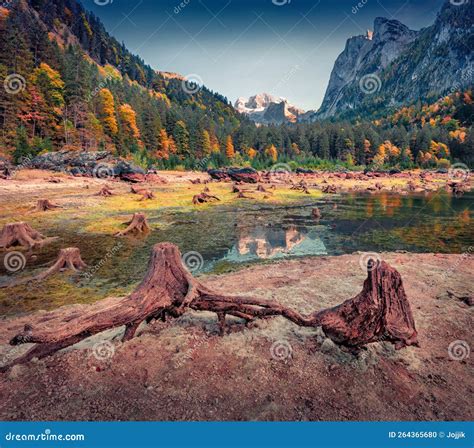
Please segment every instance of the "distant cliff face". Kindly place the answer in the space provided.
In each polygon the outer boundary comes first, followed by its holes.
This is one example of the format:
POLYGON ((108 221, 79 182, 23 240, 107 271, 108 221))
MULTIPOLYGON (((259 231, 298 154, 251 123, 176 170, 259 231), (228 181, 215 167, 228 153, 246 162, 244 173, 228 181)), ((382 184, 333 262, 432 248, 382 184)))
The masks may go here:
POLYGON ((474 66, 474 2, 466 1, 458 6, 447 1, 437 16, 435 23, 430 27, 417 31, 411 30, 398 21, 379 18, 375 20, 373 32, 368 32, 366 36, 356 36, 349 39, 344 50, 336 60, 322 105, 314 117, 325 118, 354 111, 369 112, 375 108, 391 106, 395 107, 416 101, 439 97, 444 94, 473 84, 474 66))
POLYGON ((251 97, 247 99, 242 97, 237 100, 234 107, 237 111, 246 115, 255 122, 262 124, 279 124, 291 122, 293 123, 298 121, 299 117, 305 113, 304 111, 290 104, 286 99, 270 95, 266 93, 262 93, 251 97))

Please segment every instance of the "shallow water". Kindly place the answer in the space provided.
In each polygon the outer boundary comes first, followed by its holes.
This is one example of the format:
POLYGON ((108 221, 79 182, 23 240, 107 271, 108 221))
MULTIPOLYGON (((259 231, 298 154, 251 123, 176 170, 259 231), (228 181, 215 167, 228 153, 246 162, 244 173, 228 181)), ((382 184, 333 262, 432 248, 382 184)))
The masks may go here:
MULTIPOLYGON (((206 272, 224 272, 244 264, 302 256, 334 255, 359 251, 369 252, 394 251, 455 253, 472 252, 474 245, 474 234, 471 219, 474 194, 470 193, 458 198, 445 193, 434 193, 417 195, 359 194, 327 195, 320 199, 306 199, 294 205, 275 205, 243 202, 238 205, 218 206, 200 210, 164 209, 149 210, 147 214, 154 230, 148 236, 117 238, 111 236, 81 232, 82 223, 74 220, 62 221, 47 229, 37 229, 48 234, 60 236, 58 240, 27 256, 27 265, 21 276, 35 274, 53 260, 61 247, 75 246, 80 248, 83 258, 89 266, 85 276, 61 276, 41 284, 11 289, 7 298, 0 289, 0 307, 4 314, 58 306, 65 303, 88 302, 110 295, 121 295, 127 293, 143 278, 152 246, 158 242, 169 241, 178 245, 190 270, 195 274, 206 272), (322 217, 318 222, 311 215, 313 207, 319 207, 322 217)), ((3 270, 0 281, 11 279, 12 275, 6 275, 3 270)))

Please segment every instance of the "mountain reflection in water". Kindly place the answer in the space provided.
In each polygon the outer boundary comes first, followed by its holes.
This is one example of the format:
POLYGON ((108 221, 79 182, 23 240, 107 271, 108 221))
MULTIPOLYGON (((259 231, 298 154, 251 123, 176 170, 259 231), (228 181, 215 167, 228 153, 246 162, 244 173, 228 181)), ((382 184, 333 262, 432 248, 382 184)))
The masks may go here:
POLYGON ((317 230, 312 230, 305 228, 298 228, 294 225, 291 225, 286 228, 277 228, 269 226, 260 226, 249 228, 247 227, 238 229, 238 239, 236 244, 232 247, 224 258, 228 261, 235 262, 240 262, 261 259, 270 259, 283 258, 289 256, 299 256, 311 254, 316 255, 326 255, 327 251, 325 246, 318 234, 317 230))

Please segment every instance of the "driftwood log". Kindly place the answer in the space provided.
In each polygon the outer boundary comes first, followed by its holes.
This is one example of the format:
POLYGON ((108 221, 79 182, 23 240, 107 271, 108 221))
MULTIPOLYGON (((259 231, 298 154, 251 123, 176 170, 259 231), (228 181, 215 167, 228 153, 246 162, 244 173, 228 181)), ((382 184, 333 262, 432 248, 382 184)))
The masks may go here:
POLYGON ((42 320, 37 329, 28 324, 23 331, 11 338, 10 345, 29 343, 38 344, 25 354, 3 367, 3 372, 15 364, 26 363, 32 359, 45 357, 88 337, 112 328, 125 327, 123 341, 132 339, 140 323, 157 319, 166 320, 167 316, 179 317, 189 309, 197 311, 210 311, 216 313, 221 333, 224 334, 227 314, 249 321, 266 316, 282 316, 300 326, 313 327, 321 326, 328 337, 340 344, 355 349, 372 342, 384 340, 395 344, 397 349, 410 345, 417 345, 417 334, 409 303, 405 294, 400 274, 384 262, 368 266, 368 276, 360 294, 338 306, 306 316, 277 303, 251 297, 230 295, 213 291, 194 278, 183 265, 179 249, 171 243, 159 243, 153 247, 146 275, 141 283, 131 295, 119 300, 106 299, 90 306, 89 310, 81 314, 71 311, 70 315, 54 315, 48 320, 42 320))
POLYGON ((31 249, 44 243, 47 238, 37 231, 32 228, 28 223, 22 222, 16 222, 14 223, 9 223, 5 224, 0 234, 0 249, 6 249, 19 246, 25 247, 31 249))
POLYGON ((37 202, 36 206, 33 210, 37 212, 42 212, 52 210, 59 208, 61 208, 61 206, 53 203, 49 200, 47 199, 39 199, 37 202))
POLYGON ((131 220, 123 224, 128 227, 122 231, 115 234, 115 236, 123 236, 127 235, 131 233, 145 233, 151 230, 150 229, 145 213, 134 213, 134 214, 131 220))

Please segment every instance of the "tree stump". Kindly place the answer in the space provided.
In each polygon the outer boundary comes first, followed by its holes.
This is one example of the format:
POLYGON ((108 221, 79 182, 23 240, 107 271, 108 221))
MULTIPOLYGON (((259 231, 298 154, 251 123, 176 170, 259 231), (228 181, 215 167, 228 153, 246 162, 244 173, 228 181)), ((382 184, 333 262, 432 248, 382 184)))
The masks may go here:
POLYGON ((321 326, 326 334, 337 343, 351 347, 358 348, 368 343, 383 340, 394 343, 397 349, 410 345, 417 345, 417 334, 413 317, 403 287, 400 274, 384 262, 368 267, 368 277, 360 294, 336 307, 304 316, 277 303, 250 297, 229 295, 213 291, 194 278, 183 265, 179 249, 171 243, 159 243, 154 246, 144 279, 130 296, 117 300, 105 299, 92 305, 82 315, 73 310, 68 314, 52 315, 48 320, 42 319, 38 329, 26 324, 24 331, 14 336, 10 341, 11 345, 30 343, 38 344, 23 355, 0 369, 4 371, 16 364, 26 363, 34 358, 42 358, 91 336, 109 329, 125 326, 123 341, 133 338, 138 327, 142 321, 150 322, 155 319, 165 320, 166 316, 179 317, 189 308, 198 311, 211 311, 217 314, 221 335, 225 330, 225 316, 232 315, 248 321, 269 316, 282 316, 300 326, 313 327, 321 326))
POLYGON ((97 193, 96 192, 96 196, 109 197, 115 194, 106 186, 103 186, 101 190, 97 193))
POLYGON ((344 302, 336 307, 318 312, 313 315, 313 326, 320 325, 328 337, 338 344, 357 348, 372 342, 385 341, 394 343, 396 349, 411 345, 418 345, 415 323, 408 300, 406 296, 400 273, 383 261, 379 262, 370 259, 368 266, 368 276, 364 283, 362 291, 355 297, 344 302))
POLYGON ((144 233, 150 231, 150 229, 145 213, 135 213, 132 218, 129 222, 123 223, 128 227, 122 231, 115 234, 115 236, 123 236, 127 235, 131 233, 144 233))
POLYGON ((194 205, 198 205, 204 203, 212 202, 221 200, 217 197, 203 192, 193 197, 192 202, 194 205))
POLYGON ((319 220, 321 217, 321 212, 319 208, 317 207, 312 210, 312 216, 315 220, 319 220))
POLYGON ((143 190, 139 193, 143 196, 140 199, 140 201, 149 200, 154 199, 155 197, 154 193, 152 191, 148 190, 143 190))
POLYGON ((59 208, 61 208, 61 206, 52 203, 47 199, 39 199, 36 206, 33 211, 42 212, 59 208))
POLYGON ((241 190, 237 195, 236 198, 239 199, 255 199, 254 197, 245 195, 241 190))
POLYGON ((44 243, 47 238, 35 230, 27 223, 23 222, 16 222, 5 224, 0 234, 0 249, 6 249, 13 247, 22 246, 31 249, 44 243))
POLYGON ((324 193, 331 194, 336 194, 337 192, 337 187, 334 185, 326 185, 322 188, 322 192, 324 193))
POLYGON ((133 185, 131 187, 131 193, 136 194, 142 194, 145 189, 141 187, 133 185))
POLYGON ((0 287, 7 287, 16 286, 35 281, 43 281, 48 277, 57 273, 69 270, 76 272, 87 267, 81 257, 79 249, 74 247, 61 249, 58 255, 56 262, 48 269, 38 275, 14 282, 2 285, 0 287))

